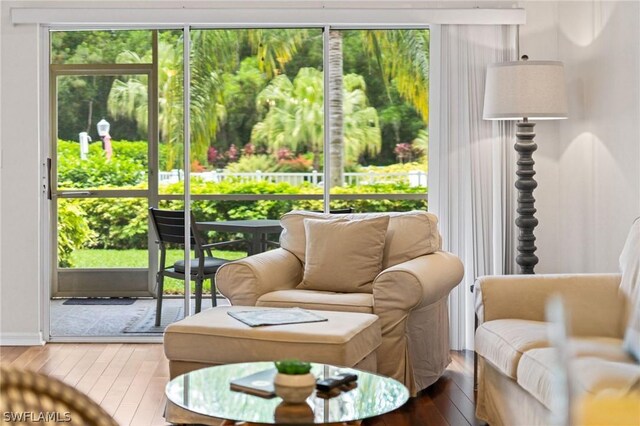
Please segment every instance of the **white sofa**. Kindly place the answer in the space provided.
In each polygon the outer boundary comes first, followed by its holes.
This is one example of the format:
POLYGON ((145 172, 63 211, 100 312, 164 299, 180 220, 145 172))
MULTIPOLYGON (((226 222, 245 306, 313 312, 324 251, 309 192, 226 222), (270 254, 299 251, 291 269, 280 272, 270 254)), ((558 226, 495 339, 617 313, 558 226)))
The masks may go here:
MULTIPOLYGON (((547 325, 545 321, 545 305, 551 294, 560 294, 567 308, 572 336, 570 343, 573 355, 569 365, 573 376, 575 401, 584 396, 612 395, 621 396, 640 389, 640 365, 630 352, 638 356, 640 341, 637 333, 640 304, 640 220, 636 220, 621 256, 621 274, 524 275, 510 276, 489 276, 478 279, 475 289, 478 324, 475 343, 478 360, 478 390, 476 416, 493 426, 506 425, 547 425, 562 415, 553 400, 558 396, 556 355, 547 338, 547 325)), ((640 405, 635 423, 640 425, 640 405)))
MULTIPOLYGON (((372 313, 381 318, 382 342, 377 351, 377 372, 395 378, 405 384, 414 395, 437 380, 450 362, 447 299, 449 292, 462 280, 463 270, 460 260, 452 254, 440 250, 441 240, 437 228, 437 217, 425 212, 331 215, 299 211, 286 213, 282 219, 281 248, 245 258, 225 265, 219 269, 216 277, 217 289, 235 305, 281 307, 300 307, 308 309, 372 313), (381 215, 389 215, 382 261, 382 270, 375 278, 370 290, 358 292, 317 291, 299 288, 303 278, 306 245, 304 219, 330 220, 338 216, 347 220, 374 218, 381 215)), ((350 274, 349 268, 342 268, 339 273, 350 274)))

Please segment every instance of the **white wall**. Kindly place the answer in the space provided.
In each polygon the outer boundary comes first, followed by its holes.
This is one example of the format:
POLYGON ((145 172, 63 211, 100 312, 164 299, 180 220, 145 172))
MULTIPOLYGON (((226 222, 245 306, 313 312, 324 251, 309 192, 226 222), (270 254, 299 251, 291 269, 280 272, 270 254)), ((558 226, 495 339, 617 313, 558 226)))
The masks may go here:
POLYGON ((0 278, 0 329, 2 341, 37 343, 40 338, 39 298, 40 258, 39 236, 41 225, 39 214, 40 199, 39 184, 39 124, 41 119, 38 113, 38 42, 36 26, 13 26, 10 21, 8 5, 5 1, 1 5, 1 44, 0 85, 2 89, 0 135, 2 154, 2 167, 0 171, 0 200, 1 206, 0 221, 1 261, 0 278))
POLYGON ((569 102, 569 119, 565 121, 540 123, 536 126, 539 149, 535 156, 539 186, 535 193, 540 223, 537 232, 540 262, 536 270, 540 272, 609 272, 617 270, 617 260, 632 220, 640 214, 640 46, 640 3, 619 1, 533 2, 520 3, 527 11, 527 24, 521 28, 521 53, 527 53, 533 59, 556 59, 565 62, 569 102))
POLYGON ((562 239, 559 243, 562 252, 576 254, 565 265, 568 271, 612 271, 617 269, 617 260, 632 220, 640 214, 640 2, 603 2, 586 4, 581 7, 568 3, 559 5, 559 56, 567 63, 568 86, 571 93, 570 104, 573 118, 560 126, 561 139, 559 165, 561 188, 559 221, 562 239))

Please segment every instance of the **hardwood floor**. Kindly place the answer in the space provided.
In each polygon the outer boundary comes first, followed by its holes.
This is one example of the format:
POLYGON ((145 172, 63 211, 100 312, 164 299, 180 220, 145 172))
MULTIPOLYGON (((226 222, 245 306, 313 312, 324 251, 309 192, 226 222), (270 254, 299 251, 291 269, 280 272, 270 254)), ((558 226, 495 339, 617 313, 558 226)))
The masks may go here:
MULTIPOLYGON (((161 344, 49 344, 41 347, 0 347, 0 363, 33 370, 55 377, 79 389, 101 404, 122 425, 166 425, 162 415, 165 403, 164 388, 169 378, 168 363, 164 356, 161 344)), ((363 424, 367 426, 437 426, 441 425, 462 426, 479 424, 474 417, 475 401, 473 389, 473 355, 470 351, 460 352, 453 351, 452 361, 446 372, 436 383, 396 411, 374 418, 366 420, 363 424)))

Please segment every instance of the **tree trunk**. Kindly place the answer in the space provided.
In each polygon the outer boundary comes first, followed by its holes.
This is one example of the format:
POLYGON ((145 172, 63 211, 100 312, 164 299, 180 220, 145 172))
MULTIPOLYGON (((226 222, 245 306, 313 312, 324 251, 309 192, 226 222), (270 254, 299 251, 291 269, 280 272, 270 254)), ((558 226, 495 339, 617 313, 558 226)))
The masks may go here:
POLYGON ((342 35, 340 31, 331 31, 329 39, 329 77, 330 85, 329 90, 330 114, 330 164, 331 174, 330 187, 342 186, 344 182, 344 167, 343 156, 344 148, 343 125, 343 66, 342 43, 342 35))

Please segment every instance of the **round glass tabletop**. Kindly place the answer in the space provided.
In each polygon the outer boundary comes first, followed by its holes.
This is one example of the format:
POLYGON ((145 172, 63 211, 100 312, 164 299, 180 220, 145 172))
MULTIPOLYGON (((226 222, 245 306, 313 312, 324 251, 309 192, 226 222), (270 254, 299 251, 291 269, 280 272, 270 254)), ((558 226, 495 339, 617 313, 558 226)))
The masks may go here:
POLYGON ((185 409, 202 415, 229 420, 268 424, 317 424, 347 422, 368 418, 386 413, 402 406, 409 398, 408 390, 404 385, 393 379, 359 370, 314 363, 311 371, 318 380, 343 372, 352 372, 358 375, 357 386, 351 390, 343 391, 334 397, 327 399, 316 396, 315 392, 307 399, 306 404, 294 405, 284 405, 279 397, 267 398, 230 390, 230 381, 258 372, 274 368, 273 362, 253 362, 216 366, 198 370, 176 377, 167 384, 166 391, 167 398, 173 403, 185 409))

